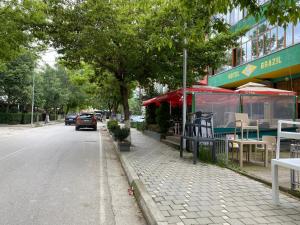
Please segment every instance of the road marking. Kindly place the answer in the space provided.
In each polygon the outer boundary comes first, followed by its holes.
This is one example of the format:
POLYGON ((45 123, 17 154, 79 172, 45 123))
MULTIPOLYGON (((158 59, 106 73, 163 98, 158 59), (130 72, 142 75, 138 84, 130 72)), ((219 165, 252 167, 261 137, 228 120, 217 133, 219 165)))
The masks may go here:
POLYGON ((104 192, 104 184, 103 177, 104 177, 102 161, 102 153, 103 155, 102 148, 102 141, 101 132, 99 132, 99 158, 100 176, 100 203, 100 225, 105 223, 106 218, 105 215, 105 209, 104 204, 106 204, 102 201, 102 197, 103 197, 105 193, 104 192))
POLYGON ((18 153, 28 148, 29 147, 24 147, 20 149, 5 156, 1 158, 0 157, 0 161, 2 161, 13 156, 18 153))

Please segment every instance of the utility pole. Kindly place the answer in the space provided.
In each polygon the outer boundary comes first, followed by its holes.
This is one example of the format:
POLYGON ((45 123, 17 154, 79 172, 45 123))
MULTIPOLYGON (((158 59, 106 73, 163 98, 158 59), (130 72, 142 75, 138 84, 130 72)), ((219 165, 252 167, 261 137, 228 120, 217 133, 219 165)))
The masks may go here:
POLYGON ((35 83, 35 72, 33 72, 32 83, 32 103, 31 118, 31 124, 33 128, 33 119, 34 105, 34 97, 35 83))
MULTIPOLYGON (((182 129, 182 135, 184 135, 185 129, 186 120, 187 110, 187 105, 186 92, 186 88, 187 70, 187 50, 186 48, 187 40, 185 37, 184 42, 184 46, 185 44, 183 51, 183 108, 182 129)), ((186 147, 186 143, 184 140, 183 147, 184 148, 186 147)), ((186 22, 184 26, 185 31, 186 29, 186 22)))

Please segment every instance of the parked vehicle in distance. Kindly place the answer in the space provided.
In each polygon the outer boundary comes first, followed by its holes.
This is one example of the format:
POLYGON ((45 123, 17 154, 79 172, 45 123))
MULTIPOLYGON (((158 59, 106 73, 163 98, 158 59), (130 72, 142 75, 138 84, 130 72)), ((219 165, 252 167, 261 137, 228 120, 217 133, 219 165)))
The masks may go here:
POLYGON ((95 113, 95 115, 98 121, 102 122, 102 117, 103 119, 102 113, 95 113))
POLYGON ((69 114, 65 116, 65 125, 69 125, 74 124, 76 123, 76 119, 77 115, 75 114, 69 114))
POLYGON ((145 117, 142 115, 133 115, 130 117, 130 121, 133 122, 144 122, 145 121, 145 117))
POLYGON ((91 128, 96 131, 97 129, 97 120, 96 116, 92 113, 80 113, 76 118, 75 130, 77 131, 81 129, 82 128, 91 128))

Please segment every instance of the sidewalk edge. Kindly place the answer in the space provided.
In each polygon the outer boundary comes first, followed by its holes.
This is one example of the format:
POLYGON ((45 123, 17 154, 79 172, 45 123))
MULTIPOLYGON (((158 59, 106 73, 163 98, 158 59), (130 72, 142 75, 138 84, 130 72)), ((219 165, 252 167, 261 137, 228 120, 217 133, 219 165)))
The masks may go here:
POLYGON ((134 195, 146 220, 149 225, 166 225, 168 224, 165 219, 165 218, 157 207, 150 194, 146 189, 145 185, 141 182, 138 176, 135 172, 133 168, 128 161, 118 150, 117 143, 110 137, 112 142, 113 142, 115 152, 117 153, 119 159, 128 179, 129 185, 133 188, 134 192, 134 195))

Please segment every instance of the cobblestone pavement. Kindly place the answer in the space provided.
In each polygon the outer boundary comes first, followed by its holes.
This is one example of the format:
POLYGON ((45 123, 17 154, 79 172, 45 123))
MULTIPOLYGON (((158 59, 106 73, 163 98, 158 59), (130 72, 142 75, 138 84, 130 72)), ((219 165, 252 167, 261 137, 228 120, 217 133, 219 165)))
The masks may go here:
POLYGON ((130 153, 126 153, 127 158, 146 187, 155 202, 170 225, 211 224, 235 225, 252 224, 300 224, 300 201, 284 194, 280 194, 281 205, 277 206, 273 205, 271 199, 271 188, 263 184, 238 174, 230 170, 209 164, 199 163, 193 166, 190 154, 185 154, 183 160, 179 156, 179 152, 167 146, 162 143, 148 137, 132 128, 132 142, 134 147, 130 153))

